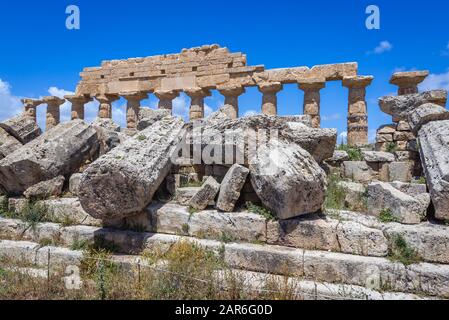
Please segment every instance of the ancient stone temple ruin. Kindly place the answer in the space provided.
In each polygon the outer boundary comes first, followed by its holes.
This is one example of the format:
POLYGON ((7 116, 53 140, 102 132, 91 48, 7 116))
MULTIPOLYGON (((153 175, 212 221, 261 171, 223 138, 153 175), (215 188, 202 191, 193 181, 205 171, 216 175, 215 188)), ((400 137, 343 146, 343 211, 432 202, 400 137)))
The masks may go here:
POLYGON ((23 99, 24 113, 0 123, 0 256, 28 262, 33 270, 48 268, 51 261, 64 266, 81 264, 86 253, 77 247, 81 238, 87 244, 114 248, 111 259, 128 271, 150 253, 165 256, 177 242, 196 243, 221 259, 223 267, 234 271, 247 280, 247 290, 257 290, 264 276, 286 276, 297 285, 297 292, 307 299, 402 299, 449 298, 449 112, 446 108, 447 92, 443 90, 419 92, 418 86, 428 75, 429 71, 399 72, 392 76, 391 83, 398 86, 398 95, 379 98, 380 111, 392 116, 392 123, 379 127, 375 144, 368 144, 368 118, 365 94, 374 77, 358 75, 356 63, 350 63, 266 70, 264 66, 248 66, 245 55, 213 44, 175 54, 104 62, 98 67, 84 69, 75 94, 63 98, 23 99), (337 130, 320 127, 320 92, 325 89, 327 81, 342 81, 342 89, 348 91, 348 145, 337 146, 337 130), (298 101, 298 115, 279 116, 277 98, 284 85, 294 83, 304 92, 304 102, 298 101), (257 87, 262 95, 261 114, 239 118, 239 99, 247 87, 257 87), (187 122, 172 115, 173 101, 182 91, 191 98, 190 118, 187 122), (127 128, 121 128, 112 121, 112 103, 121 97, 127 100, 127 128), (212 90, 218 90, 225 98, 224 106, 206 118, 204 112, 204 100, 212 90), (91 124, 84 121, 85 105, 94 99, 99 102, 98 116, 91 124), (29 228, 26 214, 38 207, 46 209, 46 219, 37 221, 29 228), (60 123, 60 107, 67 99, 72 105, 71 121, 60 123), (37 125, 35 109, 47 105, 45 133, 37 125), (153 93, 159 100, 158 109, 143 108, 140 103, 153 93))

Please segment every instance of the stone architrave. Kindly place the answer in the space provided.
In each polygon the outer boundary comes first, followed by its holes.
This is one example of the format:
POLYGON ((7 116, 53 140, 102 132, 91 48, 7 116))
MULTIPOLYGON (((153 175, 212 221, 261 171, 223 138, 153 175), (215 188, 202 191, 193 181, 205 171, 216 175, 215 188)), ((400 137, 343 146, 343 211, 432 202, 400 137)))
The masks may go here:
POLYGON ((278 113, 277 93, 283 89, 283 85, 279 82, 265 82, 258 85, 259 91, 263 94, 262 101, 262 113, 266 115, 272 116, 276 116, 278 113))
POLYGON ((321 124, 320 109, 320 101, 321 103, 320 90, 326 87, 326 80, 323 78, 315 78, 313 79, 307 79, 301 80, 298 84, 298 88, 304 91, 304 96, 303 111, 305 115, 310 115, 312 119, 312 127, 316 128, 320 128, 321 124))
POLYGON ((371 76, 356 76, 354 77, 345 77, 343 80, 343 86, 349 88, 348 109, 348 130, 347 143, 351 146, 362 146, 368 144, 368 121, 366 97, 366 87, 371 84, 373 77, 371 76))

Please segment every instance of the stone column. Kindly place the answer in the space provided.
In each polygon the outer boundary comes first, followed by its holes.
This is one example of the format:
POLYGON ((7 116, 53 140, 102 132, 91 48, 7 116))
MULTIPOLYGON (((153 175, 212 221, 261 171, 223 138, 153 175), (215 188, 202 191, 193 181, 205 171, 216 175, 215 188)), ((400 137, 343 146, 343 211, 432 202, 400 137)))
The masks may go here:
POLYGON ((211 95, 210 91, 205 89, 199 88, 190 88, 185 90, 185 92, 191 99, 191 104, 190 108, 189 117, 190 121, 191 121, 204 118, 204 98, 211 95))
POLYGON ((32 99, 26 98, 23 99, 21 99, 22 104, 23 102, 24 108, 24 115, 29 118, 33 120, 35 122, 37 122, 36 113, 36 107, 43 103, 41 100, 32 99))
POLYGON ((225 97, 225 105, 229 105, 233 107, 234 111, 234 113, 230 117, 234 119, 238 118, 239 112, 239 110, 238 99, 241 94, 245 93, 245 88, 241 86, 222 86, 217 88, 220 93, 225 97))
POLYGON ((179 96, 179 91, 175 90, 159 90, 154 93, 159 100, 158 108, 160 109, 173 110, 173 100, 179 96))
POLYGON ((61 99, 57 97, 51 96, 47 97, 45 97, 42 101, 47 104, 46 125, 46 131, 47 131, 56 126, 60 123, 60 106, 66 101, 63 99, 61 99))
POLYGON ((98 100, 100 104, 99 108, 98 117, 101 118, 112 118, 112 102, 119 100, 119 96, 118 95, 108 94, 101 94, 95 96, 96 100, 98 100))
POLYGON ((351 146, 363 146, 368 144, 368 122, 366 96, 366 87, 371 84, 373 77, 371 76, 355 76, 353 77, 345 77, 343 80, 343 86, 349 88, 348 118, 348 129, 347 143, 351 146))
POLYGON ((312 127, 316 128, 320 128, 321 124, 320 109, 320 100, 321 102, 320 93, 321 89, 325 88, 326 84, 326 80, 323 78, 314 78, 308 79, 301 80, 298 84, 299 89, 303 90, 304 92, 303 113, 306 115, 310 115, 312 120, 312 127))
POLYGON ((266 115, 276 116, 278 112, 277 107, 277 93, 283 89, 283 85, 279 82, 267 82, 259 84, 259 91, 263 94, 262 101, 262 113, 266 115))
POLYGON ((402 95, 413 94, 418 93, 418 85, 425 80, 425 78, 429 75, 429 71, 415 71, 411 72, 400 72, 394 73, 389 83, 399 87, 398 91, 398 95, 402 95))
POLYGON ((86 95, 76 96, 78 95, 67 95, 63 97, 72 104, 71 111, 71 120, 80 119, 84 120, 85 118, 85 110, 84 108, 85 104, 93 100, 90 96, 86 95))
POLYGON ((127 101, 127 110, 126 114, 127 126, 128 129, 137 129, 138 119, 140 109, 141 105, 140 104, 141 100, 148 98, 148 94, 145 92, 134 92, 132 93, 127 93, 121 94, 127 101))

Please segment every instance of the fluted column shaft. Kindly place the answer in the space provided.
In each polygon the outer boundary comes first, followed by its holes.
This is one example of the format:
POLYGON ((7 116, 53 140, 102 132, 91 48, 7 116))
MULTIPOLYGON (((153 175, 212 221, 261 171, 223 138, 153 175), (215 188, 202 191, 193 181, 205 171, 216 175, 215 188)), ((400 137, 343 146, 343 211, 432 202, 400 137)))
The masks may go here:
POLYGON ((112 103, 120 98, 119 97, 118 95, 102 94, 100 94, 95 97, 98 102, 100 103, 98 115, 99 118, 112 118, 112 103))
POLYGON ((262 113, 266 115, 275 116, 278 114, 277 93, 282 90, 283 87, 281 83, 277 82, 271 83, 263 83, 259 85, 259 91, 263 94, 262 101, 262 113))
POLYGON ((126 94, 122 94, 122 95, 127 101, 127 110, 126 114, 127 126, 128 129, 137 129, 137 128, 139 113, 141 105, 141 101, 147 98, 148 98, 148 94, 144 92, 134 92, 136 93, 126 94))
POLYGON ((189 116, 190 121, 204 118, 204 98, 211 95, 210 91, 200 88, 192 88, 190 89, 186 89, 185 92, 191 99, 191 103, 190 107, 189 116))
POLYGON ((85 118, 85 104, 93 100, 88 96, 84 96, 68 95, 64 97, 64 98, 68 100, 72 104, 71 111, 71 119, 73 120, 80 119, 84 120, 85 118))
POLYGON ((50 96, 52 97, 44 97, 43 102, 47 104, 46 123, 46 131, 47 131, 58 125, 60 122, 60 106, 66 101, 63 99, 59 99, 61 98, 50 96))
POLYGON ((160 100, 159 101, 158 108, 160 109, 173 110, 173 100, 179 96, 179 91, 173 90, 166 91, 164 90, 160 90, 155 92, 156 97, 160 100))
POLYGON ((347 144, 351 146, 363 146, 368 144, 368 121, 366 97, 366 87, 371 84, 373 77, 371 76, 356 76, 354 77, 347 77, 343 79, 343 85, 349 89, 348 106, 348 129, 347 144))
POLYGON ((321 100, 320 93, 321 89, 325 88, 326 83, 325 79, 318 78, 316 79, 309 79, 301 81, 298 85, 299 88, 304 91, 303 112, 306 115, 310 115, 312 123, 312 127, 316 128, 320 128, 321 124, 320 107, 321 100))
POLYGON ((225 105, 227 105, 231 106, 233 110, 233 114, 230 114, 231 118, 234 119, 238 118, 239 114, 239 105, 238 100, 240 95, 244 93, 245 93, 245 88, 241 86, 226 86, 222 87, 217 88, 221 94, 225 97, 225 105))
POLYGON ((38 100, 25 98, 21 100, 24 106, 24 115, 29 118, 33 120, 35 122, 37 122, 37 117, 36 119, 37 111, 37 106, 38 106, 43 103, 41 100, 38 100))

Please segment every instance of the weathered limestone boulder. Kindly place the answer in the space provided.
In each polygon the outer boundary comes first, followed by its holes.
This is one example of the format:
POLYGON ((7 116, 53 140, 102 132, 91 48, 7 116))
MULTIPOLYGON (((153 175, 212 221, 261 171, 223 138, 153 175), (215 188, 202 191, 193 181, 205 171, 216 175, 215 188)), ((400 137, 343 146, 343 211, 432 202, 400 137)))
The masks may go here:
POLYGON ((389 181, 395 181, 406 182, 411 182, 413 165, 411 162, 405 161, 407 162, 393 162, 389 163, 388 167, 389 181))
POLYGON ((170 171, 172 166, 171 158, 184 134, 184 123, 181 119, 171 118, 165 118, 150 127, 142 131, 136 136, 129 139, 93 163, 85 170, 81 179, 79 190, 79 198, 84 210, 95 218, 107 220, 121 218, 141 212, 151 201, 155 193, 170 171))
POLYGON ((187 206, 194 195, 199 191, 199 187, 184 187, 182 188, 177 188, 175 194, 175 199, 179 204, 187 206))
POLYGON ((412 94, 399 96, 388 96, 380 98, 379 102, 381 110, 386 113, 393 116, 395 119, 407 121, 408 119, 408 115, 415 109, 421 105, 428 103, 433 103, 442 106, 446 105, 447 97, 447 91, 443 90, 435 90, 416 94, 412 94))
POLYGON ((165 109, 156 109, 158 110, 142 107, 144 108, 140 108, 138 118, 137 131, 141 131, 147 128, 157 122, 163 119, 164 117, 171 116, 171 110, 165 109))
POLYGON ((395 158, 394 154, 386 152, 374 151, 362 151, 362 155, 364 160, 367 162, 375 163, 378 162, 394 162, 395 158))
POLYGON ((82 164, 96 153, 98 146, 98 137, 96 131, 90 126, 82 120, 72 120, 74 121, 65 122, 46 132, 38 138, 20 148, 0 161, 0 184, 4 187, 7 192, 14 194, 20 194, 30 187, 42 181, 46 181, 61 175, 66 176, 78 171, 82 164))
POLYGON ((339 162, 347 161, 349 160, 349 156, 347 152, 342 150, 335 150, 332 157, 326 160, 326 162, 334 163, 339 162))
POLYGON ((343 162, 344 173, 344 177, 348 179, 350 179, 356 182, 366 183, 371 181, 373 178, 373 174, 371 169, 367 164, 365 161, 347 161, 343 162))
POLYGON ((345 205, 349 208, 353 208, 360 207, 364 206, 361 203, 363 199, 363 197, 366 191, 366 187, 363 184, 359 183, 343 181, 341 181, 337 184, 345 191, 346 196, 345 197, 345 205))
POLYGON ((435 210, 435 218, 449 221, 449 119, 442 121, 434 121, 422 126, 418 134, 420 143, 421 156, 421 160, 435 210))
POLYGON ((251 116, 230 120, 224 120, 225 116, 221 118, 221 121, 209 120, 205 122, 202 137, 202 144, 210 144, 217 136, 221 136, 222 144, 225 149, 226 145, 237 149, 242 143, 242 141, 248 140, 248 131, 256 132, 260 134, 262 130, 266 130, 267 134, 272 130, 276 130, 279 137, 291 143, 295 143, 308 152, 320 163, 332 156, 334 151, 337 138, 337 131, 334 129, 326 129, 312 128, 302 123, 302 118, 298 118, 296 123, 295 117, 284 117, 262 115, 251 116), (224 139, 225 135, 234 136, 233 142, 224 139))
POLYGON ((449 120, 449 111, 445 108, 441 106, 436 104, 429 103, 420 106, 412 111, 409 115, 408 118, 412 131, 417 135, 422 126, 432 121, 449 120))
POLYGON ((430 194, 424 193, 413 196, 408 195, 398 190, 388 183, 375 182, 368 185, 368 214, 375 216, 379 216, 383 210, 389 210, 392 216, 396 218, 398 222, 405 224, 418 224, 425 218, 430 202, 430 194))
POLYGON ((4 157, 20 148, 23 145, 18 140, 9 134, 2 128, 0 126, 0 159, 3 159, 4 157))
POLYGON ((112 119, 108 118, 96 118, 91 125, 97 132, 99 143, 99 156, 103 155, 119 145, 127 139, 129 137, 125 134, 120 132, 120 126, 114 123, 112 119))
POLYGON ((62 192, 65 180, 64 176, 59 176, 55 178, 47 181, 40 182, 35 185, 30 187, 24 192, 24 196, 28 199, 45 199, 54 196, 58 196, 62 194, 62 192))
POLYGON ((407 194, 411 196, 416 196, 420 194, 427 193, 427 187, 425 184, 411 183, 405 183, 398 181, 394 181, 390 183, 394 188, 395 188, 402 192, 407 194))
POLYGON ((201 187, 191 199, 189 202, 189 206, 197 210, 204 210, 216 197, 220 189, 220 184, 212 177, 208 177, 201 187))
POLYGON ((77 196, 78 194, 80 182, 82 174, 80 173, 76 173, 72 175, 69 180, 69 190, 72 195, 77 196))
POLYGON ((23 144, 25 144, 33 140, 42 134, 41 130, 37 124, 33 119, 22 114, 16 117, 0 123, 0 127, 4 129, 5 131, 16 139, 23 144))
POLYGON ((216 207, 220 210, 227 212, 231 212, 234 208, 236 203, 240 196, 241 191, 245 183, 247 177, 249 173, 249 170, 241 165, 236 164, 231 167, 226 175, 222 181, 219 195, 216 207))
POLYGON ((325 197, 326 187, 326 174, 309 153, 296 144, 292 144, 277 140, 271 140, 268 144, 259 146, 257 154, 251 161, 249 167, 252 186, 260 199, 264 205, 275 213, 279 219, 287 219, 305 214, 316 212, 321 209, 325 197))

